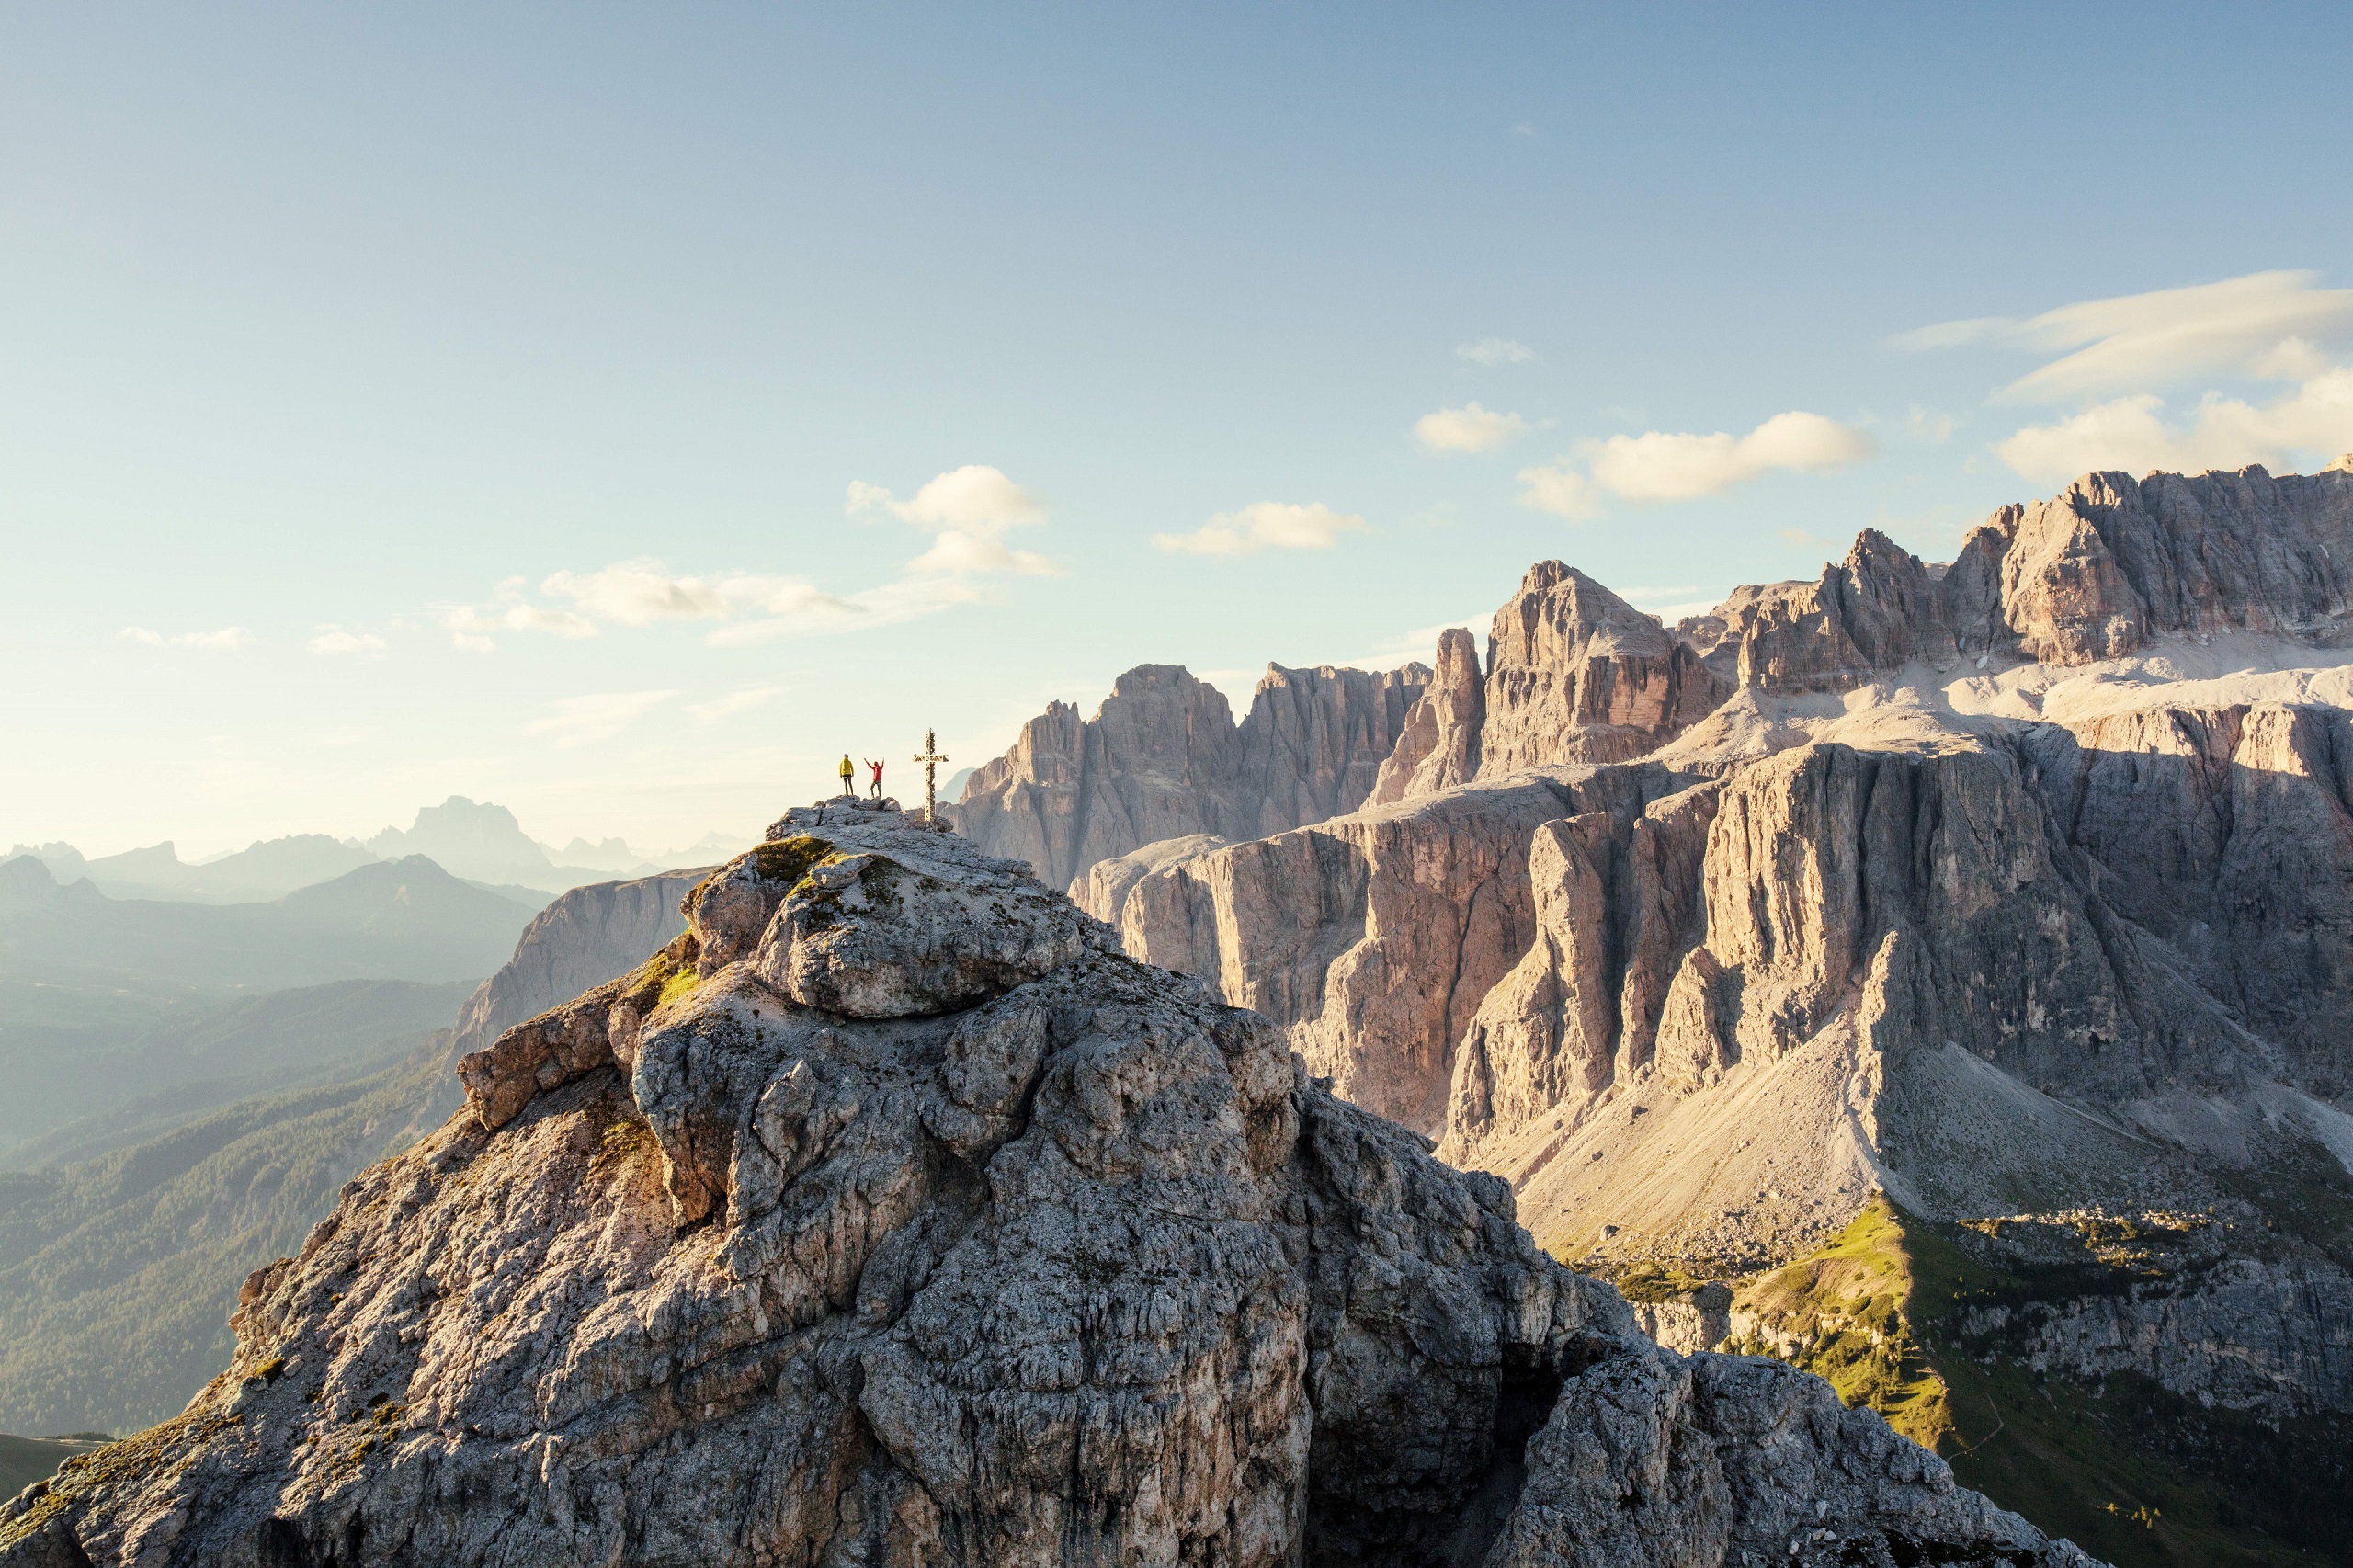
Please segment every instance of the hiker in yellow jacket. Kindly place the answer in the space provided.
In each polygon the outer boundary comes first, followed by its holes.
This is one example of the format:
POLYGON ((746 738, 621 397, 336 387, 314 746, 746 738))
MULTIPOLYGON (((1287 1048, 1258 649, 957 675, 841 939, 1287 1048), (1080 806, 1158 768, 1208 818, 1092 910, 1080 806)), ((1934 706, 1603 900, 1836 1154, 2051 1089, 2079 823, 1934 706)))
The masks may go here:
POLYGON ((846 797, 853 796, 854 767, 850 757, 846 753, 841 759, 838 771, 841 781, 841 794, 846 797))

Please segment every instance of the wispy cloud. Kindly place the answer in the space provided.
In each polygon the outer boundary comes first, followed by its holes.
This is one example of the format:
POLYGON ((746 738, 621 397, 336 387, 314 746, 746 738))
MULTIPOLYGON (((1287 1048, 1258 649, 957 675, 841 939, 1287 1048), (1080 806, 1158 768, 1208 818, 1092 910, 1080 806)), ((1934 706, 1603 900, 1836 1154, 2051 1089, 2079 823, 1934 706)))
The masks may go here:
POLYGON ((572 601, 577 617, 589 623, 642 628, 670 620, 730 619, 743 614, 856 616, 858 608, 845 598, 824 592, 803 579, 747 573, 730 573, 706 576, 669 574, 656 560, 642 559, 613 564, 591 573, 557 572, 541 583, 542 593, 572 601))
POLYGON ((1232 512, 1214 515, 1200 528, 1187 534, 1154 534, 1152 543, 1164 551, 1229 557, 1255 553, 1262 550, 1330 549, 1343 534, 1364 529, 1368 526, 1361 516, 1339 513, 1320 502, 1302 505, 1260 500, 1232 512))
POLYGON ((2045 484, 2059 485, 2084 472, 2116 468, 2132 472, 2234 470, 2257 462, 2278 470, 2293 467, 2299 452, 2325 455, 2353 449, 2353 369, 2329 367, 2270 402, 2254 403, 2209 392, 2178 422, 2167 423, 2160 396, 2145 393, 2110 400, 2052 424, 2025 426, 1995 447, 2000 460, 2021 476, 2045 484))
POLYGON ((1495 450, 1526 432, 1529 426, 1518 414, 1486 410, 1474 400, 1461 408, 1439 410, 1422 416, 1414 426, 1415 437, 1426 449, 1435 451, 1475 453, 1495 450))
POLYGON ((1949 439, 1959 426, 1960 421, 1956 415, 1938 413, 1914 403, 1907 410, 1905 424, 1908 430, 1915 437, 1934 444, 1940 444, 1949 439))
POLYGON ((1455 351, 1457 358, 1464 361, 1492 367, 1508 364, 1535 362, 1539 356, 1527 345, 1507 338, 1488 337, 1458 346, 1455 351))
POLYGON ((1523 487, 1516 501, 1521 506, 1574 520, 1585 520, 1597 515, 1601 497, 1599 487, 1581 472, 1562 465, 1538 465, 1520 470, 1516 477, 1523 487))
POLYGON ((688 704, 685 710, 699 723, 708 726, 736 715, 755 710, 764 706, 783 690, 780 687, 766 686, 743 688, 704 701, 688 704))
POLYGON ((1879 449, 1870 434, 1816 414, 1792 410, 1769 418, 1745 435, 1651 432, 1584 444, 1579 449, 1586 465, 1584 472, 1566 461, 1520 470, 1518 504, 1576 520, 1595 516, 1604 494, 1635 503, 1685 500, 1716 494, 1773 472, 1824 472, 1867 459, 1879 449))
POLYGON ((1602 442, 1590 461, 1594 481, 1620 498, 1640 502, 1689 499, 1721 493, 1773 471, 1823 472, 1866 459, 1878 450, 1869 434, 1818 415, 1796 410, 1773 416, 1744 436, 1651 432, 1636 437, 1618 436, 1602 442))
POLYGON ((370 633, 350 631, 331 624, 318 628, 318 633, 309 640, 307 645, 312 653, 323 654, 342 654, 382 651, 388 645, 382 637, 370 633))
POLYGON ((630 692, 591 694, 558 700, 551 713, 524 725, 524 733, 545 736, 559 746, 571 747, 609 739, 654 707, 680 694, 674 690, 642 690, 630 692))
POLYGON ((904 502, 881 486, 856 481, 847 487, 849 513, 881 512, 906 521, 931 538, 894 580, 856 592, 833 593, 804 578, 740 570, 676 574, 657 559, 637 558, 589 570, 560 569, 540 580, 535 596, 519 575, 499 582, 485 603, 438 607, 436 611, 454 647, 466 652, 494 653, 499 633, 528 632, 578 639, 597 637, 608 629, 641 630, 666 624, 717 622, 703 639, 710 646, 732 647, 890 625, 989 597, 971 581, 996 574, 1063 574, 1063 567, 1040 555, 1007 547, 1002 536, 1010 528, 1040 523, 1047 516, 1041 503, 993 467, 971 465, 937 475, 904 502))
POLYGON ((124 627, 119 634, 126 640, 147 646, 160 648, 184 648, 215 652, 237 650, 252 645, 256 639, 242 627, 229 626, 213 631, 165 634, 139 627, 124 627))
POLYGON ((2042 351, 2071 350, 2001 389, 1997 400, 2052 403, 2118 392, 2142 392, 2196 376, 2222 373, 2260 374, 2262 362, 2289 340, 2330 341, 2353 332, 2353 290, 2319 288, 2315 272, 2279 269, 2207 284, 2075 302, 2028 318, 1988 317, 1939 324, 1901 335, 1893 341, 1900 347, 1925 351, 1986 342, 2042 351))
MULTIPOLYGON (((746 573, 674 576, 654 561, 637 559, 585 573, 564 571, 549 575, 540 585, 543 595, 571 600, 573 609, 520 602, 520 580, 501 583, 490 605, 449 607, 440 613, 456 647, 472 653, 495 650, 494 631, 533 631, 571 639, 598 636, 605 626, 639 630, 666 622, 725 621, 704 638, 712 646, 729 646, 885 624, 905 616, 887 613, 899 606, 898 584, 844 597, 825 592, 802 579, 746 573)), ((974 596, 934 593, 920 596, 931 609, 974 596)))
POLYGON ((743 647, 852 630, 874 630, 912 621, 957 606, 983 602, 983 589, 957 575, 911 576, 851 594, 843 601, 850 614, 847 617, 828 610, 779 615, 735 622, 714 630, 704 640, 711 647, 743 647))
POLYGON ((1991 317, 1939 324, 1895 338, 1899 347, 1925 351, 1984 343, 2058 355, 1993 394, 1995 402, 2076 405, 2063 417, 2025 426, 1995 445, 1994 451, 2011 470, 2038 483, 2059 484, 2085 472, 2108 469, 2182 471, 2293 466, 2301 456, 2330 457, 2353 446, 2353 372, 2326 346, 2353 339, 2353 289, 2323 289, 2312 271, 2274 270, 2200 285, 2071 303, 2029 318, 1991 317), (2277 396, 2259 400, 2211 389, 2170 419, 2165 387, 2208 375, 2285 385, 2277 396))

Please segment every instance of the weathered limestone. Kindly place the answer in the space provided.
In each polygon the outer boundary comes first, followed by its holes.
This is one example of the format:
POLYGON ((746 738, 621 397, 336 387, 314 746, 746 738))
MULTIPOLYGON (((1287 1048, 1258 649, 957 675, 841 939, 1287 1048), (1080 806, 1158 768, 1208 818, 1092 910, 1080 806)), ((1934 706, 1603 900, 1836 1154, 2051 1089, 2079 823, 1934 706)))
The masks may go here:
POLYGON ((1410 796, 1428 795, 1472 780, 1479 771, 1485 691, 1475 640, 1466 629, 1451 628, 1442 633, 1437 649, 1435 672, 1422 698, 1415 703, 1391 755, 1383 763, 1368 804, 1388 804, 1410 796))
POLYGON ((2001 508, 1972 532, 1949 567, 1928 568, 1875 531, 1865 529, 1843 564, 1825 568, 1819 581, 1742 588, 1715 611, 1678 627, 1718 673, 1744 687, 1777 691, 1847 690, 1914 661, 1948 668, 1959 660, 2031 660, 2060 666, 2124 657, 2160 635, 2204 636, 2234 631, 2294 637, 2325 647, 2343 643, 2353 536, 2353 474, 2341 470, 2275 479, 2259 467, 2202 475, 2088 473, 2054 499, 2001 508))
POLYGON ((1366 799, 1428 676, 1422 665, 1387 672, 1269 667, 1238 728, 1222 694, 1176 665, 1143 665, 1121 675, 1095 719, 1082 722, 1074 707, 1058 702, 1028 724, 1012 750, 974 773, 953 813, 957 829, 989 854, 1028 860, 1050 887, 1067 887, 1097 863, 1165 839, 1204 834, 1253 838, 1353 810, 1366 799))
POLYGON ((1516 597, 1496 612, 1490 636, 1484 712, 1479 743, 1479 776, 1491 778, 1532 767, 1567 763, 1620 761, 1652 751, 1719 704, 1730 687, 1704 666, 1695 650, 1583 573, 1552 561, 1531 567, 1516 597))
POLYGON ((679 901, 708 871, 688 870, 574 888, 557 896, 523 931, 510 961, 476 990, 459 1017, 454 1050, 460 1055, 485 1047, 509 1028, 628 970, 682 931, 685 924, 676 908, 679 901))
POLYGON ((0 1563, 270 1565, 880 1562, 1235 1564, 1617 1562, 1895 1562, 1981 1558, 2072 1568, 2085 1558, 1956 1486, 1943 1463, 1786 1368, 1658 1349, 1618 1297, 1536 1250, 1502 1181, 1442 1166, 1411 1136, 1310 1082, 1272 1027, 1185 980, 1100 949, 1092 922, 1000 862, 889 812, 802 812, 705 886, 629 1052, 613 1052, 614 1021, 651 974, 604 987, 507 1037, 472 1063, 477 1110, 358 1178, 301 1253, 256 1272, 240 1296, 236 1362, 180 1415, 0 1507, 0 1563), (1003 906, 1021 965, 969 992, 940 944, 1003 906), (818 1006, 790 993, 809 971, 769 961, 835 933, 818 1006), (804 864, 744 957, 704 972, 701 950, 741 951, 786 856, 804 864), (830 894, 837 925, 807 918, 830 894))

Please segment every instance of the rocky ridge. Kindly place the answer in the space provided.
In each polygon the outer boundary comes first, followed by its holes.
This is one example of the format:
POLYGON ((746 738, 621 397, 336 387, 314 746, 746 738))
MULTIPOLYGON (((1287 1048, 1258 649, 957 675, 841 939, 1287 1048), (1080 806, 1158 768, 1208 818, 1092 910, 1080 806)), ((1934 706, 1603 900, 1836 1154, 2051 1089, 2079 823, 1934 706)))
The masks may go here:
POLYGON ((1777 1362, 1659 1350, 1615 1292, 1547 1258, 1518 1225, 1505 1183, 1437 1163, 1413 1135, 1336 1097, 1307 1075, 1275 1028, 1188 980, 1121 955, 1110 932, 1010 863, 891 812, 835 804, 788 813, 766 844, 692 888, 684 935, 625 976, 505 1032, 463 1064, 469 1108, 413 1149, 361 1175, 297 1256, 256 1271, 240 1298, 237 1363, 173 1422, 95 1454, 0 1509, 0 1563, 1096 1562, 2085 1563, 2089 1559, 1954 1485, 1945 1463, 1777 1362))
POLYGON ((2344 651, 2342 562, 2353 558, 2353 470, 2311 474, 2088 475, 2054 500, 2000 510, 1938 568, 1869 531, 1818 580, 1738 590, 1712 614, 1636 637, 1607 591, 1556 562, 1538 566, 1498 615, 1483 674, 1469 637, 1453 633, 1366 807, 1256 842, 1149 846, 1082 893, 1133 955, 1197 974, 1283 1026, 1314 1074, 1438 1141, 1441 1157, 1505 1176, 1545 1244, 1608 1270, 1662 1264, 1698 1280, 1771 1267, 1830 1243, 1879 1192, 1924 1224, 2063 1211, 2209 1213, 2231 1238, 2220 1257, 2138 1277, 2040 1271, 1986 1240, 1986 1263, 2021 1279, 2011 1317, 1952 1332, 1985 1354, 2101 1383, 2109 1367, 2268 1421, 2345 1414, 2343 1325, 2328 1312, 2246 1316, 2259 1292, 2353 1293, 2353 1229, 2308 1215, 2353 1216, 2353 1131, 2343 1037, 2353 932, 2353 659, 2344 651), (2271 1368, 2255 1383, 2213 1374, 2215 1360, 2271 1368))
POLYGON ((1270 665, 1238 727, 1222 693, 1176 665, 1142 665, 1120 676, 1094 720, 1082 721, 1074 705, 1057 702, 1028 724, 1010 751, 975 772, 949 815, 960 831, 988 853, 1025 859, 1050 886, 1066 888, 1097 863, 1170 838, 1203 835, 1250 839, 1352 811, 1367 798, 1429 675, 1419 664, 1383 673, 1325 666, 1303 671, 1270 665))

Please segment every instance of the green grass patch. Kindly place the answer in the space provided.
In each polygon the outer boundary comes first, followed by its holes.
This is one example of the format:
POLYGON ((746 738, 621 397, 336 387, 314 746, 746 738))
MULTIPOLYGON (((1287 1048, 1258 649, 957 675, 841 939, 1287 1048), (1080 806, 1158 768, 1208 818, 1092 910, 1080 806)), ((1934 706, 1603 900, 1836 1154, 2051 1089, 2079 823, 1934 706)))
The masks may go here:
POLYGON ((1615 1275, 1605 1275, 1629 1301, 1645 1304, 1655 1304, 1687 1295, 1704 1287, 1711 1280, 1688 1275, 1672 1265, 1646 1261, 1635 1265, 1615 1275))
POLYGON ((686 969, 672 973, 662 983, 657 998, 657 1006, 665 1006, 690 995, 700 983, 695 970, 686 969))
POLYGON ((1881 1196, 1871 1200, 1840 1235, 1813 1254, 1745 1282, 1734 1293, 1733 1309, 1764 1319, 1770 1333, 1753 1333, 1724 1346, 1737 1353, 1777 1355, 1828 1381, 1848 1406, 1875 1408, 1898 1432, 1934 1448, 1949 1426, 1948 1391, 1915 1331, 1910 1311, 1915 1290, 1913 1254, 1903 1215, 1881 1196))

